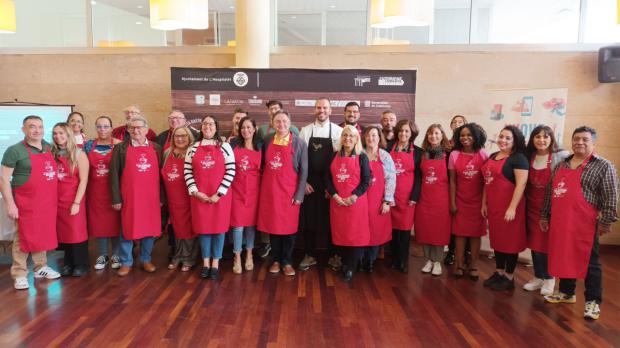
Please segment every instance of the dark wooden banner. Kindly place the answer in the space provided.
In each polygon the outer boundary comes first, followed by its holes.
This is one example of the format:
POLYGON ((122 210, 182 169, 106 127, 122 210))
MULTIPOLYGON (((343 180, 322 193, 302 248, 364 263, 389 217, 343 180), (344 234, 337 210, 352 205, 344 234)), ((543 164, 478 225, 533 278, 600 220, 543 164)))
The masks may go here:
POLYGON ((344 121, 344 105, 353 100, 360 104, 361 124, 379 124, 381 112, 390 108, 401 118, 409 118, 413 120, 415 116, 416 70, 375 70, 353 69, 334 70, 314 69, 234 69, 212 68, 184 68, 172 67, 171 74, 172 106, 184 112, 191 124, 198 129, 201 117, 212 114, 219 121, 224 132, 230 130, 233 111, 237 108, 246 109, 259 125, 268 122, 266 102, 270 100, 278 100, 282 102, 283 108, 291 113, 293 123, 300 128, 314 120, 314 103, 317 98, 326 97, 330 99, 332 108, 331 122, 339 123, 344 121))

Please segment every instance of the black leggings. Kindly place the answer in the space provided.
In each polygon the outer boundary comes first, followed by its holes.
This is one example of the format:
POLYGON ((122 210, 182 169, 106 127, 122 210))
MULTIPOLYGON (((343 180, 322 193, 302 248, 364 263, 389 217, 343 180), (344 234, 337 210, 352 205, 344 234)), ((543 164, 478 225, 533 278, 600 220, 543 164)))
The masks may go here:
POLYGON ((60 243, 60 249, 64 250, 65 253, 64 258, 64 265, 74 267, 78 266, 83 267, 89 267, 88 244, 88 240, 80 243, 60 243))
POLYGON ((340 247, 342 248, 344 269, 353 271, 353 272, 357 271, 357 267, 362 257, 364 251, 364 247, 340 247))
POLYGON ((516 267, 518 258, 518 254, 503 253, 496 251, 495 252, 496 269, 502 269, 506 271, 506 273, 513 274, 516 267))
POLYGON ((408 231, 393 229, 392 234, 391 248, 392 252, 393 265, 397 267, 404 266, 408 266, 409 254, 409 249, 411 237, 410 231, 408 231))

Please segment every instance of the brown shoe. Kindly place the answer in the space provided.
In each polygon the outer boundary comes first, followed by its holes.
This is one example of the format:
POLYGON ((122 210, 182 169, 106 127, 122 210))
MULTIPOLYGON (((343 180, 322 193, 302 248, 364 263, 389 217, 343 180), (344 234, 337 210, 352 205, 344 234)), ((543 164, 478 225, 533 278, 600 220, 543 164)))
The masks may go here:
POLYGON ((131 267, 129 266, 123 265, 118 269, 117 274, 117 275, 122 277, 126 276, 130 273, 131 269, 131 267))
POLYGON ((146 262, 148 263, 143 263, 142 266, 143 270, 149 273, 152 273, 156 271, 156 268, 154 264, 150 262, 146 262))
POLYGON ((283 273, 287 276, 293 276, 296 274, 295 270, 292 265, 288 264, 283 267, 283 273))
POLYGON ((280 271, 280 266, 279 262, 274 262, 269 268, 269 272, 272 273, 279 273, 280 271))

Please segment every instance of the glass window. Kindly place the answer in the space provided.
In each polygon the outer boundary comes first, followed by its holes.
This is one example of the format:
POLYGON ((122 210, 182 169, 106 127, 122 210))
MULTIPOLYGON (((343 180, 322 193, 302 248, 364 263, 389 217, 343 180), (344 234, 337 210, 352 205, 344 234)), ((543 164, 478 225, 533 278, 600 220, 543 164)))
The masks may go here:
POLYGON ((149 4, 149 0, 120 1, 116 0, 101 0, 92 2, 93 47, 145 46, 155 47, 168 45, 168 40, 167 35, 171 37, 170 43, 173 44, 174 36, 167 34, 167 31, 153 29, 150 27, 149 4))
POLYGON ((620 42, 620 30, 619 17, 616 0, 584 0, 586 5, 583 15, 584 26, 583 41, 587 43, 609 43, 620 42))
POLYGON ((86 47, 88 42, 85 4, 85 0, 44 1, 36 0, 19 0, 14 2, 16 9, 16 34, 0 34, 0 47, 86 47))

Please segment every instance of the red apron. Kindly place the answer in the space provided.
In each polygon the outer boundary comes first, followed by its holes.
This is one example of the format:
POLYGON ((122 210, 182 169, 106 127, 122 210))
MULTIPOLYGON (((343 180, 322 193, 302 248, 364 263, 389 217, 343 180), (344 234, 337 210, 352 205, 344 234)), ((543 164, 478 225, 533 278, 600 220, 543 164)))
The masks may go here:
POLYGON ((482 195, 484 187, 484 183, 481 172, 484 161, 480 153, 470 154, 460 152, 454 166, 454 170, 456 175, 456 203, 458 210, 456 214, 452 219, 452 233, 457 236, 470 237, 483 237, 486 233, 486 225, 485 220, 481 213, 482 201, 482 195))
MULTIPOLYGON (((368 207, 368 203, 366 194, 362 194, 352 206, 339 206, 334 199, 330 199, 330 224, 333 244, 341 246, 365 246, 369 245, 370 237, 368 207)), ((361 172, 359 162, 359 157, 342 156, 337 154, 330 165, 330 169, 333 183, 338 194, 343 199, 349 197, 361 181, 361 172)))
MULTIPOLYGON (((192 159, 193 174, 198 191, 204 193, 210 197, 216 194, 225 174, 225 163, 223 154, 221 148, 214 145, 199 145, 192 159)), ((229 189, 226 194, 219 199, 217 203, 208 203, 199 201, 196 197, 191 197, 191 210, 193 230, 195 234, 219 234, 226 233, 230 226, 230 222, 232 195, 229 189)))
POLYGON ((441 159, 429 160, 431 159, 422 159, 421 165, 422 177, 422 182, 420 198, 416 208, 415 221, 415 237, 417 242, 423 244, 439 246, 448 245, 450 241, 451 223, 451 217, 449 207, 449 183, 448 179, 445 152, 441 159))
POLYGON ((546 168, 538 170, 533 168, 535 155, 533 156, 529 170, 528 181, 526 192, 527 224, 526 222, 527 234, 527 247, 536 252, 547 253, 548 247, 548 233, 541 230, 539 225, 540 219, 540 213, 544 204, 546 189, 551 177, 551 161, 552 153, 549 154, 546 168))
MULTIPOLYGON (((170 146, 171 139, 174 129, 169 129, 166 139, 165 143, 164 144, 162 149, 162 153, 166 151, 170 146)), ((181 168, 183 168, 182 166, 181 168)), ((175 231, 176 233, 176 230, 175 231)))
POLYGON ((121 191, 122 203, 121 216, 123 236, 126 241, 159 236, 161 232, 160 189, 158 161, 157 153, 152 145, 136 147, 129 145, 127 151, 125 165, 121 178, 121 191))
POLYGON ((551 195, 551 215, 549 235, 548 256, 549 262, 548 266, 550 275, 561 278, 576 279, 585 279, 596 230, 598 211, 584 197, 581 185, 581 175, 590 158, 588 158, 578 169, 559 168, 554 176, 551 195))
POLYGON ((80 180, 78 167, 76 166, 72 174, 70 168, 68 158, 64 157, 59 157, 57 166, 58 188, 58 203, 56 227, 59 243, 81 243, 88 239, 85 198, 81 200, 78 214, 72 216, 70 213, 76 194, 80 180))
POLYGON ((31 174, 27 182, 21 186, 13 189, 15 203, 18 209, 19 216, 17 220, 20 249, 26 253, 47 251, 55 249, 58 245, 56 230, 58 182, 56 178, 57 167, 53 156, 48 148, 46 153, 33 154, 27 144, 22 142, 28 152, 31 163, 31 174))
POLYGON ((195 237, 192 232, 191 208, 190 199, 184 179, 184 158, 176 158, 171 151, 161 170, 161 175, 166 193, 168 212, 169 210, 169 223, 173 225, 175 239, 189 239, 195 237))
POLYGON ((111 150, 105 155, 96 152, 97 141, 93 141, 92 149, 88 156, 90 165, 89 174, 89 179, 87 189, 86 198, 88 231, 91 236, 96 237, 117 237, 121 228, 120 213, 112 208, 112 201, 109 180, 109 167, 113 151, 111 150))
POLYGON ((415 205, 409 205, 410 197, 414 184, 414 171, 415 167, 414 158, 414 148, 411 144, 411 152, 395 152, 396 144, 390 154, 395 164, 396 174, 395 206, 391 208, 392 228, 409 232, 413 226, 415 209, 415 205))
POLYGON ((268 146, 265 156, 265 160, 264 169, 261 182, 261 190, 262 194, 259 197, 259 212, 257 222, 257 230, 276 235, 291 235, 297 232, 299 219, 300 205, 296 205, 292 203, 298 184, 298 175, 295 171, 292 163, 294 151, 292 147, 293 136, 291 136, 288 146, 277 145, 273 143, 268 146))
POLYGON ((498 161, 490 159, 484 164, 482 168, 485 181, 485 187, 487 195, 487 211, 489 227, 489 235, 491 247, 495 250, 501 252, 514 254, 523 251, 526 247, 525 214, 525 200, 521 199, 517 207, 514 220, 507 222, 504 219, 505 214, 514 193, 515 185, 503 176, 502 172, 502 168, 508 157, 498 161))
POLYGON ((385 191, 385 177, 383 165, 378 151, 376 161, 369 161, 372 178, 367 193, 369 217, 370 240, 369 245, 372 246, 382 245, 391 240, 392 234, 392 222, 390 213, 384 214, 381 213, 385 191))
POLYGON ((231 216, 230 223, 231 227, 237 227, 256 226, 258 210, 258 206, 260 179, 261 151, 255 151, 240 147, 236 147, 234 151, 236 162, 236 173, 234 181, 232 184, 232 204, 235 208, 231 212, 231 216))

